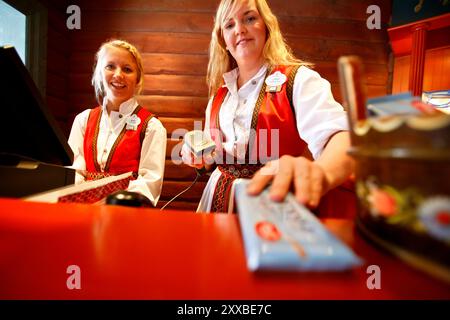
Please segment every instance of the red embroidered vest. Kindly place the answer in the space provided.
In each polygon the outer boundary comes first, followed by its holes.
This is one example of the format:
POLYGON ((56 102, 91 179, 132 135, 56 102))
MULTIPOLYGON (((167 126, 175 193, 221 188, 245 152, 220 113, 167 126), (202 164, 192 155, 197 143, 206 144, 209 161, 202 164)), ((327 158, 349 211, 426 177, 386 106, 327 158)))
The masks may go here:
POLYGON ((127 130, 125 125, 120 133, 110 151, 104 170, 101 170, 100 166, 97 161, 97 141, 100 128, 100 122, 102 114, 102 109, 100 106, 91 110, 87 123, 84 139, 84 153, 88 174, 87 179, 90 180, 110 175, 115 175, 131 171, 137 173, 139 166, 141 147, 149 120, 153 117, 152 113, 139 106, 132 112, 139 117, 141 121, 136 130, 127 130))
MULTIPOLYGON (((277 92, 266 92, 266 84, 264 83, 259 94, 253 113, 251 128, 251 132, 247 148, 246 162, 251 164, 264 163, 272 159, 277 159, 284 155, 301 156, 307 149, 307 145, 300 137, 297 128, 294 110, 291 100, 292 98, 292 88, 298 66, 277 66, 267 72, 266 77, 278 71, 286 75, 288 80, 282 84, 281 89, 277 92), (272 134, 275 138, 272 142, 272 134), (278 132, 278 140, 276 138, 278 132)), ((219 116, 220 108, 229 90, 225 87, 221 87, 218 91, 213 100, 210 118, 210 131, 212 139, 216 142, 216 145, 220 148, 224 139, 220 129, 219 116)))
MULTIPOLYGON (((222 173, 216 185, 212 201, 211 212, 228 212, 233 198, 231 194, 232 184, 236 178, 251 178, 261 165, 271 160, 277 159, 284 155, 300 156, 308 152, 307 145, 300 137, 297 130, 294 108, 292 106, 292 97, 293 83, 299 66, 279 66, 267 71, 266 77, 273 73, 278 71, 286 75, 287 81, 283 83, 277 92, 266 92, 266 83, 264 82, 260 91, 253 113, 249 138, 246 151, 246 165, 228 165, 224 154, 224 164, 219 164, 219 169, 222 173), (271 136, 275 134, 273 142, 271 136)), ((229 89, 221 86, 213 100, 210 118, 210 134, 220 151, 224 137, 220 130, 219 115, 221 106, 229 89)))
MULTIPOLYGON (((258 142, 260 141, 263 149, 267 143, 267 155, 275 157, 276 146, 272 146, 270 129, 279 129, 279 147, 278 158, 284 155, 303 156, 313 160, 305 142, 301 139, 298 133, 292 99, 293 82, 299 66, 278 66, 267 72, 266 76, 278 71, 286 75, 288 79, 278 92, 266 92, 266 86, 264 82, 254 109, 251 126, 255 135, 249 138, 246 163, 256 163, 250 167, 258 167, 268 159, 260 158, 258 142), (262 135, 263 130, 267 130, 267 140, 262 135)), ((320 204, 316 211, 321 217, 342 217, 353 218, 356 214, 356 199, 352 181, 348 181, 341 186, 329 191, 321 200, 320 204)), ((213 197, 211 212, 229 212, 228 207, 233 203, 231 195, 231 186, 234 179, 239 177, 248 178, 253 176, 255 170, 244 165, 241 170, 237 165, 219 165, 222 174, 217 183, 213 197)), ((224 138, 220 130, 219 116, 220 108, 229 90, 221 86, 213 100, 210 118, 210 130, 211 136, 219 148, 224 138)))

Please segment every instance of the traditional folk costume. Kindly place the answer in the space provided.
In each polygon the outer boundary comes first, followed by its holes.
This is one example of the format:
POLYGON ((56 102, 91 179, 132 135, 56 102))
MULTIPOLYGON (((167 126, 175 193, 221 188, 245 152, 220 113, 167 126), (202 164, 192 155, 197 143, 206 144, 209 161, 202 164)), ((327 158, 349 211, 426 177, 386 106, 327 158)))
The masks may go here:
POLYGON ((224 75, 224 84, 209 102, 206 112, 205 127, 205 134, 215 141, 218 148, 218 154, 223 154, 211 176, 204 191, 197 210, 199 212, 230 212, 234 211, 233 182, 237 178, 250 178, 265 162, 287 155, 297 156, 308 155, 314 159, 319 157, 325 145, 333 134, 348 129, 347 116, 341 105, 334 100, 329 83, 316 72, 306 67, 290 66, 269 67, 264 65, 257 74, 238 90, 237 83, 239 72, 237 68, 224 75), (278 76, 286 80, 280 85, 271 86, 269 80, 278 76))
POLYGON ((161 192, 164 171, 166 142, 167 138, 165 129, 159 120, 154 117, 150 112, 141 107, 135 99, 131 99, 121 104, 118 112, 111 111, 109 117, 105 105, 86 110, 76 116, 69 138, 69 143, 74 153, 74 168, 86 173, 82 175, 77 173, 76 184, 86 180, 94 180, 112 175, 116 175, 132 171, 133 175, 129 182, 127 190, 141 193, 151 200, 152 204, 156 205, 161 192))

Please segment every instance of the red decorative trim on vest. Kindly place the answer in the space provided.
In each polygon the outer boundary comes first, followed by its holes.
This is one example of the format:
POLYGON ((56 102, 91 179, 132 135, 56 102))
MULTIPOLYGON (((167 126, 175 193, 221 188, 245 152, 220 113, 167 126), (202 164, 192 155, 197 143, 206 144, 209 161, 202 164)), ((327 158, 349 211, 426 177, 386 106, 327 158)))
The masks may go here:
MULTIPOLYGON (((97 180, 112 176, 115 175, 110 173, 104 172, 86 172, 86 180, 97 180)), ((133 172, 133 173, 130 178, 130 180, 134 180, 137 179, 138 174, 136 173, 138 172, 133 172)))
POLYGON ((59 203, 81 203, 90 204, 98 202, 102 200, 111 194, 115 192, 120 190, 124 190, 127 188, 132 177, 128 177, 114 182, 112 182, 102 186, 91 189, 68 195, 59 197, 58 200, 59 203))
POLYGON ((101 107, 97 107, 90 111, 85 132, 84 143, 84 154, 86 165, 88 171, 97 172, 101 171, 99 164, 97 162, 97 142, 99 133, 100 123, 101 117, 103 112, 101 107), (93 166, 93 169, 90 165, 89 167, 88 164, 93 166), (89 139, 86 138, 89 137, 89 139))
POLYGON ((216 94, 213 99, 210 117, 210 135, 212 139, 216 145, 216 151, 220 154, 222 151, 222 143, 226 140, 223 134, 220 129, 219 118, 219 114, 221 106, 229 90, 225 87, 221 87, 216 94))
POLYGON ((213 197, 211 208, 211 212, 228 212, 229 208, 230 199, 231 193, 231 189, 233 181, 238 178, 251 178, 261 166, 257 165, 246 165, 234 164, 232 165, 219 165, 218 167, 222 174, 217 182, 213 197))

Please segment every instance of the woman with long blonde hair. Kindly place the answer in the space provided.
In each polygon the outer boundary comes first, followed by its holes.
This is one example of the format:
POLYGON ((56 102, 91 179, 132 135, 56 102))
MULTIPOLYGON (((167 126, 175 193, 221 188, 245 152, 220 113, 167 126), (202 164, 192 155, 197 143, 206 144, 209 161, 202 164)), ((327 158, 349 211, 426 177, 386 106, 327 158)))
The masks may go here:
POLYGON ((281 200, 287 192, 291 183, 295 184, 297 200, 316 208, 322 195, 346 180, 353 170, 353 162, 345 153, 349 145, 348 125, 345 111, 333 98, 329 82, 308 67, 308 63, 295 58, 282 36, 277 19, 265 0, 222 0, 217 10, 209 52, 210 56, 207 74, 210 98, 206 111, 204 134, 216 143, 215 153, 200 158, 193 155, 185 145, 182 150, 183 160, 188 165, 209 170, 215 167, 201 198, 198 211, 207 212, 234 212, 233 183, 236 178, 253 178, 248 190, 251 194, 257 194, 273 179, 271 194, 273 200, 281 200), (265 165, 267 170, 258 170, 265 165))

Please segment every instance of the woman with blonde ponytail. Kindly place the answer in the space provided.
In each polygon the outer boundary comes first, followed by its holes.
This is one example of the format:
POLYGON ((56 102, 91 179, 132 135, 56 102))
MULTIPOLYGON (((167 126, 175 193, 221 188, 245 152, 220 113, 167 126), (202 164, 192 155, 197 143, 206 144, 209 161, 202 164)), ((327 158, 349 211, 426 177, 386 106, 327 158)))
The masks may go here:
POLYGON ((141 57, 137 49, 131 44, 122 40, 114 39, 102 44, 96 55, 92 82, 97 100, 99 105, 91 109, 87 109, 77 115, 74 121, 68 141, 74 153, 74 161, 73 166, 77 171, 76 183, 80 183, 87 180, 94 180, 133 171, 127 186, 128 193, 137 193, 146 197, 152 205, 156 206, 161 193, 164 171, 167 134, 161 122, 147 109, 139 105, 136 96, 142 91, 144 78, 144 70, 141 57))

